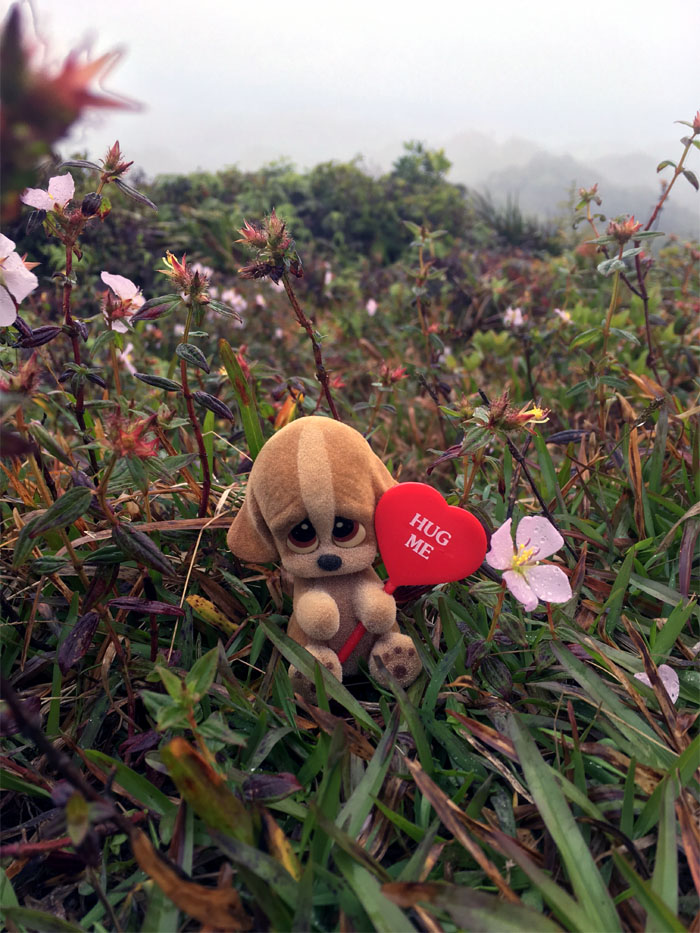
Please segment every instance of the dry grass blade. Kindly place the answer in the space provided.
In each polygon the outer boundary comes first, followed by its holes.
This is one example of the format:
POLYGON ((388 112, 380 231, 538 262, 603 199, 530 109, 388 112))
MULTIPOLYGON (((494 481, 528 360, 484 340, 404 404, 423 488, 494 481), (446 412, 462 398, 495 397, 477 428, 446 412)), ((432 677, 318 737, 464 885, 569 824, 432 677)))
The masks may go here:
POLYGON ((429 801, 445 826, 472 857, 496 886, 505 899, 513 904, 520 904, 520 899, 505 881, 496 867, 466 830, 460 821, 461 813, 459 809, 422 769, 418 763, 407 759, 406 764, 420 791, 429 801))
POLYGON ((159 855, 143 832, 137 830, 133 832, 130 840, 134 855, 139 866, 173 902, 178 908, 204 925, 210 930, 231 931, 244 931, 252 929, 252 921, 243 909, 239 895, 234 888, 208 888, 193 882, 176 873, 159 855))

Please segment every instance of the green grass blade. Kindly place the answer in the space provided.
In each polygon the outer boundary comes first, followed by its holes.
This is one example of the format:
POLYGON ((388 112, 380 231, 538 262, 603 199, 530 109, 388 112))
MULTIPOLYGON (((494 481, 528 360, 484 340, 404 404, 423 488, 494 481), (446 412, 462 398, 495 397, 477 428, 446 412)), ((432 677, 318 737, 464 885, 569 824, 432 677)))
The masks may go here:
POLYGON ((241 416, 242 423, 251 459, 255 460, 264 443, 264 439, 260 422, 254 390, 244 375, 236 355, 226 340, 222 338, 219 342, 219 351, 225 368, 235 394, 241 416))
POLYGON ((349 855, 341 850, 336 850, 333 854, 335 864, 356 896, 373 925, 376 933, 397 933, 397 931, 413 931, 416 929, 400 908, 383 894, 379 882, 368 870, 351 859, 349 855))
POLYGON ((508 719, 508 733, 516 748, 527 783, 544 821, 562 857, 578 901, 587 918, 591 929, 611 931, 620 929, 617 912, 601 875, 571 813, 561 790, 540 753, 533 738, 514 716, 508 719))
POLYGON ((647 931, 662 931, 670 933, 686 933, 686 928, 670 910, 666 904, 651 887, 651 883, 643 880, 621 855, 613 852, 613 858, 616 866, 622 875, 629 884, 633 894, 647 913, 647 931))
POLYGON ((667 906, 672 913, 677 914, 678 910, 678 864, 676 818, 674 805, 676 794, 675 781, 670 778, 666 781, 663 791, 657 848, 651 885, 652 889, 667 906))
POLYGON ((115 770, 115 782, 123 787, 125 791, 147 808, 162 816, 174 818, 176 807, 163 792, 158 789, 147 779, 116 759, 96 750, 89 749, 85 751, 85 756, 91 761, 103 767, 108 771, 115 770))
MULTIPOLYGON (((290 638, 274 624, 273 620, 280 617, 271 616, 268 620, 261 619, 259 623, 264 632, 284 657, 306 677, 310 680, 314 680, 317 663, 312 655, 290 638)), ((320 669, 326 691, 328 695, 339 703, 361 724, 371 732, 376 735, 380 734, 380 729, 374 721, 360 704, 338 680, 325 668, 321 666, 320 669)))
POLYGON ((455 885, 439 883, 395 883, 384 886, 383 892, 402 906, 407 907, 419 902, 427 906, 447 912, 459 929, 477 931, 481 933, 522 933, 527 930, 533 933, 552 933, 561 929, 549 919, 522 904, 512 904, 485 892, 455 885))
POLYGON ((374 804, 374 798, 378 795, 391 763, 393 746, 398 726, 398 717, 394 715, 381 739, 373 756, 366 768, 365 772, 336 819, 337 826, 345 829, 350 836, 355 837, 360 831, 365 820, 374 804))

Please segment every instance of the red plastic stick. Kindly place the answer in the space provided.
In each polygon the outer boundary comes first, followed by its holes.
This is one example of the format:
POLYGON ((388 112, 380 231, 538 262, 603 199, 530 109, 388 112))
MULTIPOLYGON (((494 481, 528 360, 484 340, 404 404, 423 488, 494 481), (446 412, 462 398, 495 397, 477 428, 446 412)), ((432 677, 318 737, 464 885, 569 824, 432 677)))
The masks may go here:
MULTIPOLYGON (((337 654, 341 664, 344 664, 355 649, 364 635, 366 634, 366 630, 362 622, 358 622, 355 628, 337 654)), ((390 594, 396 589, 388 579, 384 586, 384 591, 390 594)))

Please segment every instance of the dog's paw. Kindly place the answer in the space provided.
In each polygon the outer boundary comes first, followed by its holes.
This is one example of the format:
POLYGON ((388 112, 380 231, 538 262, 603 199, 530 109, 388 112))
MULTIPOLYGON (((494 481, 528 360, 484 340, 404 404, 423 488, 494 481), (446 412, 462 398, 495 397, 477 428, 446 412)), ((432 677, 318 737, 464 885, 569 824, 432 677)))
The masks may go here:
POLYGON ((384 635, 390 631, 396 622, 396 604, 394 598, 379 585, 369 585, 361 588, 355 600, 354 607, 358 618, 363 624, 366 630, 372 634, 379 635, 384 635))
MULTIPOLYGON (((336 652, 322 645, 307 644, 306 650, 315 657, 318 662, 327 669, 337 680, 342 681, 342 667, 336 652)), ((290 666, 288 671, 293 690, 301 695, 309 702, 315 704, 317 699, 316 694, 315 684, 307 678, 294 666, 290 666)))
POLYGON ((408 636, 397 632, 392 632, 378 640, 373 647, 369 660, 369 669, 371 674, 380 684, 388 685, 388 679, 383 671, 385 667, 401 687, 407 687, 416 679, 422 668, 422 664, 412 641, 408 636), (383 669, 377 662, 377 658, 382 663, 383 669))
POLYGON ((340 623, 339 610, 335 601, 328 593, 318 590, 309 590, 296 599, 294 605, 294 616, 296 621, 307 636, 315 642, 323 642, 328 641, 337 633, 340 623))

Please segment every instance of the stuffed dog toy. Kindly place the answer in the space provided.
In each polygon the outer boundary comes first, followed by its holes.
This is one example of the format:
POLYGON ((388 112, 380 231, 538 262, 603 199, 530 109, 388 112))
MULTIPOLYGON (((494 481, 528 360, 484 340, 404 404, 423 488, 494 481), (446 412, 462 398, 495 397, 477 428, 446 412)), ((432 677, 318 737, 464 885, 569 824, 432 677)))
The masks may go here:
MULTIPOLYGON (((293 611, 287 633, 339 679, 357 672, 359 659, 368 659, 370 673, 380 682, 386 682, 385 667, 404 688, 414 681, 422 667, 411 638, 399 632, 394 598, 386 592, 372 567, 377 551, 373 514, 380 496, 396 482, 359 432, 344 424, 319 416, 308 416, 287 425, 265 443, 251 470, 245 502, 233 521, 227 536, 228 547, 243 561, 261 563, 279 560, 293 581, 293 611), (342 666, 337 654, 360 620, 367 632, 342 666)), ((289 673, 296 690, 309 698, 313 686, 292 666, 289 673)))

